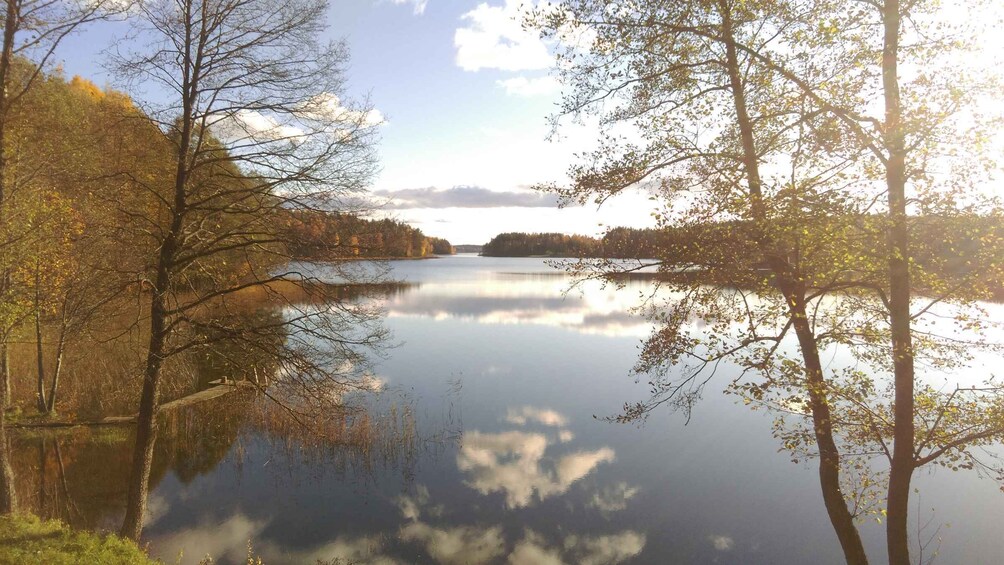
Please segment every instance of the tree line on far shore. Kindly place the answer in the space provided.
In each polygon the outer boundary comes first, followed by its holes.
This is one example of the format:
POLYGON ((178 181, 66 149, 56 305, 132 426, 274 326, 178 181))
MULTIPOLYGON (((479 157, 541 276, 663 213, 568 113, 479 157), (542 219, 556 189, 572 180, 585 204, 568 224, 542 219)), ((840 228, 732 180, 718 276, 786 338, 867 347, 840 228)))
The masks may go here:
POLYGON ((288 234, 289 245, 292 255, 300 259, 317 260, 339 259, 349 257, 374 258, 418 258, 433 255, 451 255, 456 253, 455 248, 445 239, 427 236, 420 230, 401 222, 389 219, 366 219, 354 214, 311 210, 288 211, 282 219, 288 234))
MULTIPOLYGON (((533 257, 613 259, 644 259, 677 265, 700 264, 705 256, 717 255, 725 248, 753 247, 757 244, 752 225, 743 221, 726 222, 643 229, 621 227, 611 228, 601 237, 552 233, 532 233, 510 232, 499 234, 482 247, 481 255, 496 257, 533 257)), ((998 242, 1004 240, 1004 223, 999 218, 960 214, 956 216, 916 216, 911 219, 916 234, 915 261, 927 270, 951 277, 978 272, 988 273, 985 288, 979 289, 984 297, 996 300, 1004 299, 1004 277, 991 259, 998 242)), ((858 217, 845 220, 863 233, 881 234, 881 217, 858 217)), ((873 238, 861 237, 856 243, 855 257, 874 256, 881 243, 877 236, 873 238)), ((834 224, 840 224, 840 219, 833 219, 834 224)))

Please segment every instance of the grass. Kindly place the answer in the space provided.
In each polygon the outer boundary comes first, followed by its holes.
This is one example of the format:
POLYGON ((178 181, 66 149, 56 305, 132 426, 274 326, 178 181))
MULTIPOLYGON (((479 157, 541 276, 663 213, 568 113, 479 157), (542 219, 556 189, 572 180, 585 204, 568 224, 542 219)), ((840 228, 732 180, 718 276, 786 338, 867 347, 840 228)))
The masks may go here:
POLYGON ((73 530, 59 521, 45 521, 26 513, 0 517, 0 565, 24 564, 69 565, 82 563, 136 565, 152 565, 160 563, 152 560, 134 543, 111 534, 105 535, 73 530))

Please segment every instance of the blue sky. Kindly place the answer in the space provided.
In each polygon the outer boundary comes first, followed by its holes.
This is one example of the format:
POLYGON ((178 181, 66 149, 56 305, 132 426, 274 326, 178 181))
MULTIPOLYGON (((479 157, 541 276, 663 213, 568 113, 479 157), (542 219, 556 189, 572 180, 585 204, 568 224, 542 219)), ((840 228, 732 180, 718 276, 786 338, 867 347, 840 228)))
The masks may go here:
MULTIPOLYGON (((330 36, 345 38, 351 50, 348 95, 358 99, 368 96, 373 106, 385 116, 379 149, 381 171, 372 189, 394 200, 385 214, 407 221, 430 235, 445 237, 456 243, 483 243, 501 231, 556 231, 594 235, 602 231, 601 225, 650 225, 648 200, 639 195, 629 195, 605 204, 602 209, 576 208, 558 210, 550 199, 527 193, 529 184, 545 181, 561 181, 574 152, 589 148, 596 132, 587 127, 567 128, 560 142, 549 142, 546 118, 555 109, 560 93, 556 82, 548 76, 553 61, 545 45, 532 35, 520 31, 517 16, 521 0, 458 1, 454 0, 350 0, 333 2, 329 14, 330 36), (403 190, 408 199, 396 201, 394 192, 403 190), (454 200, 464 207, 450 206, 454 200)), ((124 23, 97 24, 64 42, 58 54, 67 75, 79 74, 100 84, 112 81, 102 68, 102 51, 128 28, 124 23)))

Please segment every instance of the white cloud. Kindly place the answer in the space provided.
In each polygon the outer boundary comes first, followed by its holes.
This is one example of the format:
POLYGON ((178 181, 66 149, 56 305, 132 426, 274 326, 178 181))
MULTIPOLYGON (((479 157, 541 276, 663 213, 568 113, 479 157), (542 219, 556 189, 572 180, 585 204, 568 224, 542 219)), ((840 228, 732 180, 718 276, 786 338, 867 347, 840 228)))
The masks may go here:
POLYGON ((247 558, 247 543, 260 536, 268 522, 253 520, 242 514, 237 514, 220 523, 203 523, 193 528, 181 530, 154 540, 160 557, 168 562, 189 563, 197 563, 203 558, 208 556, 217 561, 241 562, 247 558))
POLYGON ((349 108, 343 105, 339 97, 333 93, 325 92, 312 97, 297 108, 297 115, 307 119, 328 121, 349 126, 358 125, 362 127, 370 127, 386 124, 385 119, 381 112, 375 109, 359 110, 349 108))
POLYGON ((397 502, 403 518, 414 521, 420 519, 421 507, 427 504, 429 500, 429 493, 428 488, 423 485, 419 485, 416 489, 416 494, 413 496, 407 495, 403 495, 397 498, 397 502))
POLYGON ((605 447, 592 451, 581 451, 555 458, 544 456, 550 442, 544 434, 514 431, 492 434, 473 431, 465 434, 464 443, 457 457, 457 468, 470 474, 467 485, 485 495, 497 492, 505 493, 507 507, 516 508, 528 506, 534 501, 565 493, 576 482, 590 473, 601 463, 612 462, 615 458, 614 450, 605 447))
POLYGON ((423 485, 417 485, 415 495, 405 495, 399 496, 396 500, 400 511, 403 518, 410 521, 419 521, 423 513, 435 518, 441 517, 443 515, 445 508, 442 504, 434 505, 430 505, 430 494, 428 488, 423 485))
POLYGON ((482 563, 489 562, 504 554, 505 546, 502 528, 498 526, 483 528, 471 526, 460 526, 448 528, 437 528, 421 522, 413 522, 401 528, 399 535, 402 540, 422 543, 435 562, 447 565, 460 565, 470 563, 482 563))
POLYGON ((598 536, 594 537, 586 536, 569 536, 565 541, 565 548, 577 555, 575 562, 581 565, 610 565, 622 562, 641 553, 646 543, 645 535, 629 530, 618 534, 598 536))
POLYGON ((538 565, 565 565, 558 550, 547 548, 545 543, 541 536, 531 531, 527 531, 524 539, 517 543, 513 551, 509 556, 509 563, 513 565, 518 565, 530 563, 538 565))
POLYGON ((725 552, 730 551, 734 548, 734 539, 728 536, 718 535, 711 535, 707 537, 717 551, 725 552))
POLYGON ((400 561, 381 553, 385 541, 381 535, 350 538, 339 536, 335 540, 313 548, 301 551, 291 551, 265 543, 259 552, 255 545, 256 552, 262 556, 265 563, 350 563, 364 565, 405 565, 400 561))
POLYGON ((571 535, 564 538, 563 547, 551 548, 542 535, 528 530, 521 541, 516 544, 513 551, 509 556, 509 563, 513 565, 527 563, 539 565, 562 565, 566 563, 574 563, 582 565, 613 565, 629 559, 641 553, 646 543, 646 535, 629 530, 617 534, 597 536, 581 536, 571 535))
POLYGON ((383 209, 484 208, 511 207, 531 207, 558 208, 558 196, 523 190, 515 191, 497 191, 475 186, 456 186, 448 189, 439 189, 432 187, 395 190, 377 190, 372 192, 374 197, 390 199, 385 203, 380 203, 383 209))
POLYGON ((584 50, 592 46, 596 38, 595 30, 583 26, 565 25, 558 29, 554 40, 544 41, 536 30, 522 28, 523 19, 532 10, 551 12, 563 9, 554 4, 530 0, 505 0, 504 5, 496 6, 483 3, 461 16, 467 26, 457 28, 454 38, 457 65, 467 71, 476 71, 483 68, 510 71, 538 70, 555 67, 556 61, 553 51, 559 47, 584 50))
POLYGON ((598 508, 601 512, 610 512, 625 510, 629 500, 635 496, 639 491, 638 487, 629 486, 626 482, 620 482, 596 492, 587 506, 598 508))
POLYGON ((507 95, 511 96, 526 97, 549 95, 557 93, 560 88, 560 84, 554 77, 548 76, 529 78, 522 76, 496 81, 496 84, 504 89, 507 95))
POLYGON ((551 409, 524 406, 520 408, 507 408, 506 422, 518 425, 524 425, 530 422, 535 422, 546 426, 559 427, 565 427, 568 423, 568 418, 556 411, 551 409))
POLYGON ((428 0, 390 0, 395 5, 400 5, 411 4, 413 7, 413 13, 416 15, 423 15, 427 6, 428 0))
POLYGON ((461 16, 467 26, 456 29, 454 43, 456 50, 456 64, 465 70, 496 69, 508 71, 537 70, 552 67, 555 61, 547 46, 536 33, 522 29, 521 23, 524 12, 524 4, 519 0, 507 0, 503 6, 491 6, 485 2, 461 16))
POLYGON ((152 540, 157 552, 155 556, 168 563, 183 565, 200 563, 206 557, 211 557, 214 562, 244 563, 248 556, 248 544, 252 543, 252 551, 267 563, 314 563, 320 561, 340 560, 344 562, 371 565, 403 565, 400 561, 382 554, 385 541, 382 535, 352 537, 338 536, 334 539, 309 548, 294 550, 271 541, 263 534, 269 521, 252 519, 240 512, 219 523, 202 522, 191 528, 181 530, 152 540))
POLYGON ((245 142, 250 139, 267 140, 294 139, 304 135, 304 131, 296 127, 282 123, 274 117, 257 111, 244 109, 224 118, 219 119, 212 124, 211 128, 216 135, 226 141, 238 141, 245 142))
POLYGON ((155 493, 151 493, 148 499, 147 505, 144 514, 144 524, 147 528, 153 525, 168 513, 170 506, 166 498, 155 493))
POLYGON ((568 486, 589 474, 593 469, 601 463, 614 461, 615 457, 614 451, 609 448, 603 448, 593 451, 583 451, 564 456, 557 460, 555 471, 557 475, 556 486, 560 487, 562 492, 567 491, 568 486))

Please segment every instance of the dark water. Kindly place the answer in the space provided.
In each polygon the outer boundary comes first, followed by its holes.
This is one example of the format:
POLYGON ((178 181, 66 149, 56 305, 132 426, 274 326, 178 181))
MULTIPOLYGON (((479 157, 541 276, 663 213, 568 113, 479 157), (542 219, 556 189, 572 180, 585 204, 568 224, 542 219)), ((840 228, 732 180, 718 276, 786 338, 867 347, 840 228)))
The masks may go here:
MULTIPOLYGON (((459 257, 394 263, 394 275, 415 284, 400 288, 386 299, 387 323, 400 343, 378 367, 377 376, 385 387, 382 409, 410 410, 419 431, 406 447, 390 445, 377 454, 317 454, 210 423, 203 426, 217 436, 194 446, 167 443, 153 490, 145 535, 153 554, 169 562, 193 563, 208 554, 225 564, 244 560, 249 539, 267 563, 312 563, 319 559, 347 563, 583 563, 840 563, 842 557, 825 515, 813 464, 793 464, 771 436, 771 418, 714 391, 725 387, 727 375, 707 393, 687 426, 681 416, 659 411, 642 427, 615 425, 593 417, 616 414, 624 402, 644 398, 647 389, 628 375, 649 325, 626 312, 648 284, 640 281, 618 291, 593 287, 561 297, 569 282, 535 259, 459 257)), ((923 554, 941 563, 999 563, 1004 555, 1004 497, 992 480, 979 480, 973 473, 924 472, 918 479, 915 545, 931 540, 923 554)), ((38 460, 72 467, 66 477, 81 482, 73 473, 127 474, 125 444, 111 439, 95 448, 62 443, 61 463, 40 444, 38 460)), ((104 511, 92 510, 86 525, 114 524, 122 493, 110 485, 72 488, 79 508, 108 503, 104 511)), ((884 530, 873 521, 860 526, 873 560, 882 563, 884 530)))

